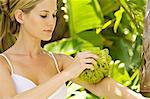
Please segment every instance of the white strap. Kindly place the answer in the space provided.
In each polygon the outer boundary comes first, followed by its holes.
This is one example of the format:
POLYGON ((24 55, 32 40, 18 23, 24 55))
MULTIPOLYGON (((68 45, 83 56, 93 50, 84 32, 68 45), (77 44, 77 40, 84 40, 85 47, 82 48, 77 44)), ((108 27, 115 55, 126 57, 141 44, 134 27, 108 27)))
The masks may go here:
POLYGON ((4 57, 8 63, 9 66, 11 70, 11 76, 14 72, 13 67, 10 61, 6 55, 2 54, 0 54, 0 55, 4 57))
POLYGON ((51 54, 56 66, 56 68, 58 72, 59 74, 60 72, 59 67, 55 57, 54 56, 52 52, 49 53, 51 54))

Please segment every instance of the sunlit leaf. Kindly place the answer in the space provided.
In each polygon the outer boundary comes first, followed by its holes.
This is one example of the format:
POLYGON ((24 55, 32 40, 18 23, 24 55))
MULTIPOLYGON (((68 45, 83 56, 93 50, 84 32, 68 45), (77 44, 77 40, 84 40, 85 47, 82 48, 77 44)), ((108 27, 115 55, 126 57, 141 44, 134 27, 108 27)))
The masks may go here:
POLYGON ((73 35, 82 31, 83 31, 96 28, 98 27, 102 27, 103 23, 103 14, 102 14, 100 6, 97 0, 68 0, 68 8, 69 12, 68 10, 69 18, 69 23, 71 35, 73 35))
POLYGON ((114 25, 114 32, 116 33, 119 25, 122 18, 122 15, 124 11, 125 10, 121 7, 117 12, 114 13, 116 14, 114 14, 116 18, 116 21, 114 25))

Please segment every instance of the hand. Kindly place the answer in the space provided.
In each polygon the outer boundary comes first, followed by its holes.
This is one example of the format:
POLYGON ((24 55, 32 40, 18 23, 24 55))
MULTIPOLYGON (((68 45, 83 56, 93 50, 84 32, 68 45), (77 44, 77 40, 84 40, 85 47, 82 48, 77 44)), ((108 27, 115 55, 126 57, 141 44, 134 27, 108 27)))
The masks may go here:
POLYGON ((81 52, 77 53, 77 54, 73 60, 70 64, 65 70, 65 71, 69 72, 70 79, 72 79, 78 77, 80 74, 81 73, 86 69, 93 69, 94 68, 93 65, 94 64, 98 63, 96 61, 98 57, 98 56, 89 52, 81 52))

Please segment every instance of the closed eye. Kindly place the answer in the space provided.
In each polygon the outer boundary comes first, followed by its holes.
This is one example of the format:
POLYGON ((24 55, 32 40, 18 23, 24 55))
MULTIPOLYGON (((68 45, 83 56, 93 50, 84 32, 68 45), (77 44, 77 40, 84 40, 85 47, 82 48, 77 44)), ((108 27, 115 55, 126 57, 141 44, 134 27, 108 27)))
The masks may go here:
POLYGON ((46 15, 39 15, 43 18, 46 18, 48 16, 46 15))

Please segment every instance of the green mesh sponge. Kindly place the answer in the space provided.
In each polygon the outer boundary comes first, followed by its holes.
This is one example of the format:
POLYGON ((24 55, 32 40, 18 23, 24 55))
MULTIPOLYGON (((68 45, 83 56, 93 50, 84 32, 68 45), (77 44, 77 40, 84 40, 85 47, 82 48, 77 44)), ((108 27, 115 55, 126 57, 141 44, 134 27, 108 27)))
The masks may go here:
POLYGON ((98 48, 92 48, 88 49, 84 49, 81 51, 89 51, 93 53, 93 54, 97 54, 99 57, 97 61, 97 64, 94 64, 94 70, 88 69, 85 70, 79 75, 79 79, 86 82, 91 83, 97 83, 103 79, 103 78, 108 76, 111 68, 110 61, 111 63, 111 55, 110 57, 108 49, 105 49, 101 50, 98 48))

